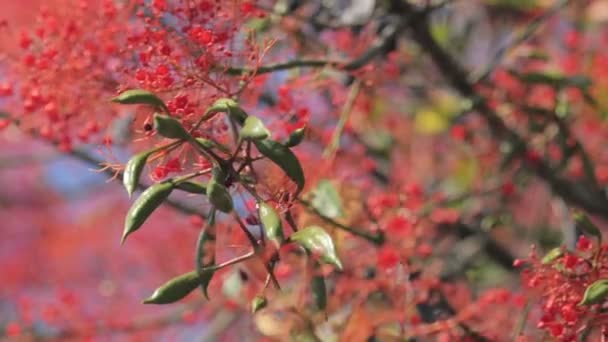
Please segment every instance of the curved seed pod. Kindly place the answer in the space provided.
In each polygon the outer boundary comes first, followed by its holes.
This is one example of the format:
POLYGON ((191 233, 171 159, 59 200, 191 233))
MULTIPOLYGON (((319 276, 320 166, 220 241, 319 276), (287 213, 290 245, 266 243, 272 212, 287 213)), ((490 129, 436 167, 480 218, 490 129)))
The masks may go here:
POLYGON ((127 163, 123 175, 123 184, 127 191, 130 198, 136 189, 139 184, 139 180, 144 167, 149 157, 155 151, 147 151, 134 155, 127 163))
POLYGON ((293 131, 289 136, 284 145, 289 148, 294 147, 298 145, 303 141, 305 134, 306 127, 302 127, 293 131))
POLYGON ((154 116, 154 126, 157 132, 162 136, 171 139, 181 139, 186 140, 190 138, 190 136, 178 120, 165 115, 163 115, 156 113, 154 116))
POLYGON ((265 139, 270 136, 270 131, 266 127, 262 121, 258 118, 254 116, 248 116, 244 122, 244 124, 239 133, 241 138, 247 140, 261 140, 265 139))
POLYGON ((260 295, 257 295, 251 302, 251 309, 252 313, 255 313, 260 310, 267 306, 267 300, 264 296, 260 295))
POLYGON ((608 279, 601 279, 596 281, 587 287, 581 301, 578 305, 591 305, 601 303, 605 301, 608 297, 608 279))
POLYGON ((305 181, 303 170, 299 161, 295 155, 285 146, 275 141, 268 139, 255 141, 254 143, 261 154, 265 156, 279 166, 286 174, 286 175, 296 183, 298 187, 297 191, 298 193, 303 189, 305 181))
POLYGON ((333 240, 329 234, 322 228, 316 225, 312 225, 305 228, 294 233, 290 236, 290 239, 305 248, 309 252, 317 254, 325 262, 333 265, 341 270, 342 266, 341 262, 338 257, 334 245, 333 240))
POLYGON ((192 271, 173 278, 155 290, 151 296, 143 301, 144 304, 167 304, 175 302, 185 297, 199 285, 200 279, 196 271, 192 271))
POLYGON ((314 276, 311 281, 311 287, 312 295, 314 302, 316 306, 319 310, 325 310, 327 303, 326 286, 324 277, 321 275, 317 276, 314 276))
POLYGON ((209 118, 214 114, 220 112, 224 112, 228 113, 230 117, 237 121, 239 124, 243 125, 248 115, 239 105, 236 101, 229 98, 222 98, 215 101, 213 105, 207 110, 204 117, 209 118))
POLYGON ((207 186, 206 193, 209 198, 209 201, 219 210, 225 213, 231 212, 233 208, 233 203, 232 198, 230 194, 225 186, 219 183, 215 179, 211 179, 207 186))
POLYGON ((271 241, 279 248, 284 241, 284 236, 282 227, 282 223, 280 217, 273 207, 265 202, 258 202, 258 213, 265 232, 267 237, 271 241))
POLYGON ((167 182, 158 183, 151 186, 140 195, 130 208, 126 216, 123 234, 121 241, 123 244, 128 235, 129 235, 141 227, 141 226, 146 220, 165 200, 169 196, 173 189, 174 185, 173 183, 166 181, 167 182))
POLYGON ((154 106, 155 108, 159 108, 168 113, 169 111, 167 107, 163 101, 159 97, 153 93, 142 89, 133 89, 122 92, 122 93, 110 101, 123 104, 144 104, 154 106))
POLYGON ((196 271, 200 279, 200 287, 206 299, 209 299, 208 292, 208 285, 212 278, 215 271, 214 267, 215 265, 215 253, 216 241, 214 225, 215 223, 215 209, 212 209, 210 213, 206 226, 201 231, 197 240, 196 251, 196 271))
POLYGON ((175 185, 175 188, 189 193, 198 194, 206 194, 207 189, 207 185, 205 183, 189 181, 184 181, 186 182, 182 182, 175 185))

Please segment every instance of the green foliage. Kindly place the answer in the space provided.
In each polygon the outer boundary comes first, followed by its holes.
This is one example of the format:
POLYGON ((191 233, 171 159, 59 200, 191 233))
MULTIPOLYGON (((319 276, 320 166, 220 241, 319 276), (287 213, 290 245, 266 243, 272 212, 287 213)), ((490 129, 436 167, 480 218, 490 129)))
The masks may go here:
POLYGON ((332 265, 341 270, 342 268, 342 264, 337 255, 332 237, 322 228, 320 226, 312 225, 298 231, 291 235, 290 240, 300 245, 310 252, 319 255, 322 261, 332 265))
POLYGON ((165 181, 165 182, 154 184, 144 191, 137 199, 130 208, 127 214, 125 222, 123 234, 121 242, 122 244, 126 240, 127 236, 139 229, 151 214, 165 201, 172 191, 175 185, 170 181, 165 181))
POLYGON ((194 290, 200 284, 201 280, 196 271, 192 271, 173 278, 154 291, 154 293, 148 298, 143 301, 144 304, 169 304, 181 300, 194 290))
POLYGON ((266 235, 270 241, 271 241, 279 248, 284 240, 284 236, 280 217, 273 207, 265 202, 259 202, 258 205, 258 213, 263 227, 266 235))
POLYGON ((297 157, 291 152, 289 148, 273 140, 267 139, 254 142, 260 153, 265 156, 279 166, 286 174, 286 175, 296 183, 298 188, 296 192, 300 192, 303 188, 305 183, 304 172, 297 157))
POLYGON ((583 296, 583 298, 579 304, 580 305, 589 305, 598 304, 604 302, 608 295, 608 279, 601 279, 596 281, 587 287, 583 296))

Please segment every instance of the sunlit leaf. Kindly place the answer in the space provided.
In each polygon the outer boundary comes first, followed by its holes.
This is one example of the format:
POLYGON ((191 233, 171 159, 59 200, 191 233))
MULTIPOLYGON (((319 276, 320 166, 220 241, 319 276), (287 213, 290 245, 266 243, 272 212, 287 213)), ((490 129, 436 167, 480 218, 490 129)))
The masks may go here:
POLYGON ((311 253, 319 255, 321 259, 325 262, 333 265, 339 269, 342 269, 342 264, 337 255, 333 240, 329 234, 322 228, 316 225, 312 225, 298 231, 291 235, 290 239, 303 247, 311 253))
POLYGON ((284 240, 284 236, 280 217, 274 208, 268 204, 264 202, 260 202, 258 205, 258 213, 263 227, 267 237, 271 241, 279 248, 284 240))
POLYGON ((242 139, 249 140, 260 140, 268 138, 270 135, 270 131, 266 127, 262 121, 258 118, 254 116, 248 116, 245 121, 243 126, 240 131, 239 134, 242 139))
POLYGON ((314 196, 311 203, 314 209, 322 215, 326 217, 334 219, 343 216, 343 210, 341 198, 334 186, 329 180, 324 179, 319 182, 313 193, 314 196))

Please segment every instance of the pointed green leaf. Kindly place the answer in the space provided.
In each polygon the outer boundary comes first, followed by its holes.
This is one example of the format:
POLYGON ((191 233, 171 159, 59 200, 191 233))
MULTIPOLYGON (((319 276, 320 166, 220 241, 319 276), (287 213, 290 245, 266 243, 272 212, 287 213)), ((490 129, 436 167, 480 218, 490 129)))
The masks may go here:
POLYGON ((596 281, 587 287, 584 294, 583 298, 579 304, 580 305, 591 305, 601 303, 608 297, 608 279, 601 279, 596 281))
POLYGON ((232 198, 227 188, 223 185, 219 183, 214 179, 213 179, 208 183, 206 192, 209 199, 212 204, 219 210, 225 213, 231 212, 233 208, 233 203, 232 198))
POLYGON ((291 235, 290 239, 303 247, 310 252, 319 255, 324 262, 331 264, 341 270, 342 268, 342 264, 337 255, 333 241, 330 235, 322 228, 316 225, 312 225, 298 231, 291 235))
POLYGON ((299 193, 303 189, 305 181, 303 170, 297 157, 285 146, 273 140, 265 139, 267 140, 253 141, 261 154, 265 156, 279 166, 287 175, 291 179, 297 184, 299 193))
POLYGON ((255 313, 260 310, 267 306, 267 299, 263 296, 259 295, 255 297, 254 298, 251 303, 251 309, 252 313, 255 313))
POLYGON ((248 116, 245 121, 243 126, 241 129, 239 134, 242 139, 247 140, 262 140, 268 138, 270 135, 270 131, 266 127, 262 121, 258 118, 254 116, 248 116))
POLYGON ((129 160, 125 168, 123 175, 123 184, 127 191, 130 198, 136 189, 139 184, 139 180, 144 167, 146 163, 148 158, 154 151, 145 151, 134 156, 129 160))
POLYGON ((236 101, 228 98, 222 98, 215 101, 213 105, 209 108, 205 114, 205 117, 210 117, 214 114, 220 112, 226 112, 232 118, 240 124, 243 125, 245 121, 248 116, 246 112, 242 109, 236 101))
POLYGON ((303 140, 305 136, 305 133, 306 127, 302 127, 293 131, 289 136, 286 142, 285 141, 285 146, 289 148, 294 147, 300 144, 303 140))
POLYGON ((153 93, 142 89, 131 89, 123 92, 119 95, 110 101, 122 104, 144 104, 152 106, 163 110, 168 113, 169 111, 167 107, 163 101, 159 97, 153 93))
POLYGON ((141 226, 152 213, 162 204, 172 191, 174 186, 171 182, 165 181, 167 182, 158 183, 151 186, 142 193, 132 205, 127 213, 121 242, 123 244, 128 235, 129 235, 141 227, 141 226))
POLYGON ((154 126, 157 132, 162 136, 171 139, 183 139, 185 140, 190 138, 190 136, 184 128, 179 121, 169 116, 163 115, 156 113, 154 116, 154 126))
POLYGON ((282 223, 280 217, 273 207, 263 201, 258 204, 258 213, 263 227, 267 237, 271 241, 279 248, 284 240, 284 236, 282 227, 282 223))
POLYGON ((343 208, 340 196, 334 186, 329 180, 323 179, 318 184, 316 188, 313 192, 314 197, 311 203, 314 209, 320 213, 323 216, 334 219, 343 216, 343 208))
POLYGON ((194 290, 202 282, 195 270, 176 277, 170 280, 157 289, 155 291, 151 296, 143 301, 144 304, 169 304, 181 300, 194 290))
POLYGON ((198 194, 206 194, 207 189, 207 185, 205 183, 189 181, 185 181, 185 182, 178 183, 175 187, 175 188, 189 193, 198 194))
POLYGON ((551 250, 542 258, 541 263, 546 265, 551 263, 556 260, 562 256, 563 256, 563 252, 561 248, 560 247, 556 247, 551 250))

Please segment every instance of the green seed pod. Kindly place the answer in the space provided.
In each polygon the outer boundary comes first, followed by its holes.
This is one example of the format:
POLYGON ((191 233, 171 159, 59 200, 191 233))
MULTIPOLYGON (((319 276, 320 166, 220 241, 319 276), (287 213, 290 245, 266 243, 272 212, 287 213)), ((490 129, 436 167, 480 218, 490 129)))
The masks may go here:
POLYGON ((186 181, 184 182, 178 183, 175 187, 175 188, 189 193, 198 194, 206 194, 206 191, 207 185, 203 183, 199 182, 186 181))
POLYGON ((269 159, 282 169, 290 179, 292 179, 297 185, 297 191, 298 193, 303 189, 305 182, 304 172, 298 159, 287 147, 275 141, 268 139, 264 140, 253 141, 260 153, 269 159))
POLYGON ((139 229, 149 216, 163 203, 173 190, 174 185, 170 182, 161 182, 163 183, 158 183, 151 186, 142 193, 133 204, 129 210, 126 217, 121 243, 123 244, 128 235, 139 229))
POLYGON ((151 296, 143 301, 144 304, 169 304, 180 300, 185 297, 195 289, 197 288, 201 281, 196 271, 192 271, 174 278, 170 280, 157 289, 155 291, 151 296))
POLYGON ((284 145, 289 148, 294 147, 300 144, 303 140, 305 136, 305 132, 306 128, 302 127, 297 129, 292 132, 291 133, 288 138, 284 145))
POLYGON ((583 298, 579 304, 580 306, 585 305, 589 305, 598 304, 604 302, 608 296, 608 279, 601 279, 596 281, 587 287, 583 296, 583 298))
POLYGON ((248 115, 239 105, 238 102, 228 98, 222 98, 215 101, 213 105, 205 112, 205 117, 209 118, 214 114, 218 112, 224 112, 228 113, 230 117, 237 121, 239 124, 243 125, 248 115))
POLYGON ((267 237, 271 241, 279 248, 284 241, 284 236, 282 227, 282 223, 280 217, 273 207, 263 201, 258 204, 258 213, 265 232, 267 237))
POLYGON ((267 300, 264 296, 260 295, 258 295, 252 300, 251 305, 251 309, 252 313, 255 313, 260 310, 267 306, 267 300))
POLYGON ((219 210, 225 213, 231 212, 233 208, 233 203, 232 198, 230 194, 225 186, 219 183, 214 179, 213 179, 208 183, 206 192, 209 199, 212 204, 219 210))
POLYGON ((162 136, 171 139, 181 139, 186 140, 190 138, 190 136, 178 120, 165 115, 163 115, 156 113, 154 116, 154 125, 157 132, 162 136))
POLYGON ((152 151, 147 151, 138 154, 132 157, 128 162, 125 168, 123 175, 123 184, 126 189, 130 198, 136 189, 138 185, 141 174, 149 156, 154 152, 152 151))
POLYGON ((157 96, 153 93, 142 89, 133 89, 122 92, 122 93, 110 101, 123 104, 143 104, 150 105, 156 108, 162 109, 164 111, 168 113, 169 111, 167 107, 163 101, 157 96))
POLYGON ((311 287, 312 297, 317 309, 322 310, 326 308, 327 303, 326 286, 324 277, 321 275, 317 275, 312 277, 311 282, 311 287))
POLYGON ((239 134, 242 139, 247 140, 262 140, 267 138, 270 136, 270 132, 263 123, 260 119, 254 116, 248 116, 245 121, 243 126, 241 129, 239 134))

